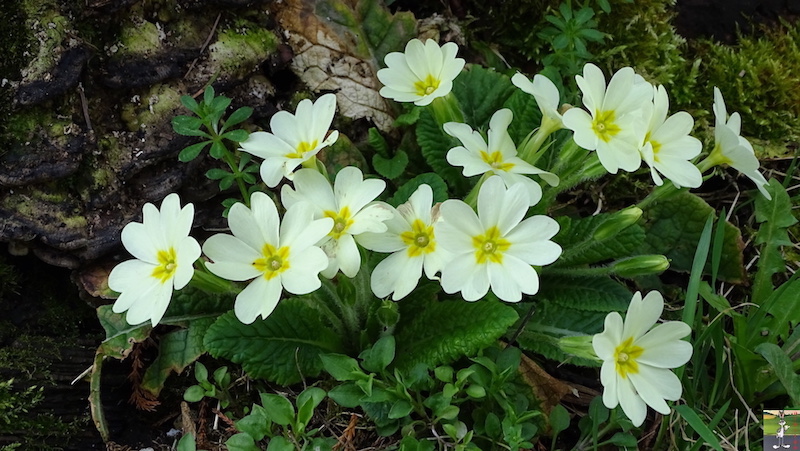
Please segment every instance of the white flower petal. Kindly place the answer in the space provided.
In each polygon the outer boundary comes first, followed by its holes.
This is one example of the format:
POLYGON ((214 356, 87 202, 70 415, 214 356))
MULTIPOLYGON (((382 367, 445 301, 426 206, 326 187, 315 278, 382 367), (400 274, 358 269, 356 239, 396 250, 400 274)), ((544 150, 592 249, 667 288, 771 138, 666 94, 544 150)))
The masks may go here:
POLYGON ((290 268, 281 274, 281 282, 287 292, 300 295, 309 293, 318 289, 321 285, 318 274, 328 266, 328 258, 324 251, 317 247, 313 246, 293 254, 290 261, 290 268))
POLYGON ((260 316, 265 319, 270 315, 279 302, 282 288, 279 276, 269 280, 264 277, 258 277, 251 282, 244 290, 237 295, 234 306, 234 311, 238 320, 245 324, 251 324, 260 316))
POLYGON ((646 404, 641 397, 637 395, 633 386, 629 378, 617 378, 618 384, 618 393, 620 404, 626 416, 630 419, 634 426, 641 426, 646 416, 646 404))

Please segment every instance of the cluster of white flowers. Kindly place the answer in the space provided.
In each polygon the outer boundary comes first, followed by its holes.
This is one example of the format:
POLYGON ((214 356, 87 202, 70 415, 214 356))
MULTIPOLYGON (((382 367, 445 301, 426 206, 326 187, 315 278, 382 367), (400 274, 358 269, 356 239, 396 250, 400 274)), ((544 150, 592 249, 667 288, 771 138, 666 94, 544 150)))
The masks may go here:
POLYGON ((642 160, 649 166, 653 180, 658 185, 664 184, 660 174, 670 179, 676 187, 698 188, 702 183, 702 171, 716 165, 728 164, 753 180, 766 198, 770 198, 764 187, 768 183, 758 171, 758 161, 749 142, 739 135, 741 121, 737 112, 728 117, 720 91, 714 87, 715 137, 716 144, 708 165, 697 166, 691 161, 702 152, 702 143, 690 135, 695 121, 687 112, 678 112, 668 117, 669 99, 664 87, 651 85, 629 67, 622 68, 613 75, 608 85, 601 70, 590 63, 585 65, 582 75, 576 76, 576 81, 583 95, 582 100, 588 112, 577 108, 570 109, 563 114, 563 125, 574 132, 573 140, 582 147, 596 152, 601 163, 608 172, 614 174, 620 169, 630 172, 639 170, 642 160))
MULTIPOLYGON (((575 144, 595 153, 607 172, 637 171, 645 161, 657 186, 665 176, 677 187, 699 187, 704 169, 725 163, 747 175, 768 198, 752 146, 739 135, 742 120, 736 112, 728 116, 720 91, 714 89, 715 147, 699 169, 692 161, 703 151, 700 141, 690 136, 695 121, 686 111, 669 115, 669 98, 663 86, 652 86, 628 67, 615 72, 608 84, 601 70, 590 63, 576 79, 586 109, 572 108, 560 113, 558 88, 547 78, 537 74, 532 81, 519 73, 512 78, 513 84, 533 96, 542 112, 541 127, 516 146, 507 130, 513 119, 512 111, 503 108, 492 115, 486 137, 465 123, 446 122, 442 130, 462 143, 447 152, 447 162, 462 167, 464 176, 480 175, 472 205, 454 198, 435 205, 432 187, 421 184, 405 203, 396 208, 377 200, 387 185, 380 179, 365 179, 359 168, 347 167, 338 172, 333 183, 317 170, 316 155, 338 139, 338 131, 329 131, 336 108, 336 95, 326 93, 315 102, 302 100, 295 114, 279 111, 270 122, 272 132, 254 132, 240 149, 263 159, 260 174, 265 184, 272 188, 287 179, 279 194, 285 213, 281 219, 274 199, 259 191, 249 198, 251 207, 235 203, 227 217, 231 234, 215 234, 202 245, 209 271, 226 280, 250 283, 236 297, 235 314, 245 324, 271 315, 284 291, 294 294, 308 294, 321 286, 320 277, 355 276, 363 266, 358 245, 374 252, 391 253, 377 265, 371 276, 371 287, 376 297, 398 300, 412 293, 424 273, 429 279, 439 280, 444 291, 474 302, 491 292, 505 302, 516 302, 539 291, 539 278, 535 267, 554 263, 563 251, 552 239, 560 229, 555 219, 541 215, 526 217, 528 209, 542 199, 542 188, 531 176, 557 187, 560 177, 534 166, 531 161, 548 135, 564 127, 572 131, 575 144)), ((624 323, 618 312, 607 315, 604 332, 593 336, 593 350, 602 361, 603 402, 611 409, 619 404, 635 425, 643 423, 647 405, 664 414, 670 413, 665 400, 677 400, 681 394, 681 383, 669 369, 685 364, 691 355, 692 345, 679 339, 691 333, 686 323, 668 322, 650 330, 662 314, 664 300, 659 293, 634 294, 624 323)), ((109 287, 121 293, 112 310, 126 313, 132 325, 150 320, 154 326, 162 319, 173 292, 189 284, 201 247, 189 234, 194 206, 181 207, 176 193, 164 199, 161 209, 145 204, 143 222, 127 224, 122 233, 122 242, 135 258, 116 266, 109 277, 109 287)), ((377 76, 384 84, 382 96, 423 106, 445 100, 464 64, 452 42, 440 47, 433 41, 411 40, 403 53, 389 53, 377 76)))

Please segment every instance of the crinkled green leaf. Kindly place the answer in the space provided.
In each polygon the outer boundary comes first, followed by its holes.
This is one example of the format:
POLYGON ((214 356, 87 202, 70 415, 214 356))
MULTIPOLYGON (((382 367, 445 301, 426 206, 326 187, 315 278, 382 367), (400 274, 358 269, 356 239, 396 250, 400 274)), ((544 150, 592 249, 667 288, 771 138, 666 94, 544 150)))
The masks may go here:
POLYGON ((454 80, 453 92, 457 99, 464 115, 464 121, 473 128, 486 130, 493 114, 504 106, 509 97, 518 89, 511 83, 510 78, 493 70, 474 65, 471 65, 454 80))
MULTIPOLYGON (((697 196, 688 192, 680 192, 672 196, 655 202, 645 209, 643 214, 646 237, 641 252, 647 254, 662 254, 670 259, 672 270, 688 272, 691 270, 696 247, 707 219, 715 211, 706 202, 697 196)), ((719 279, 734 283, 741 283, 745 278, 742 250, 744 246, 739 229, 730 223, 726 223, 722 252, 722 258, 719 270, 719 279)), ((710 273, 710 263, 707 263, 705 273, 710 273)))
POLYGON ((545 274, 541 277, 539 293, 535 296, 538 300, 559 305, 570 309, 595 311, 607 313, 613 311, 625 311, 630 303, 631 293, 625 286, 606 276, 598 277, 575 277, 545 274))
POLYGON ((394 127, 407 126, 415 124, 419 120, 420 114, 423 108, 414 106, 408 112, 404 113, 397 117, 393 124, 394 127))
POLYGON ((317 311, 298 298, 290 298, 281 301, 272 314, 266 320, 258 320, 248 325, 242 324, 232 311, 221 316, 207 331, 204 343, 210 354, 219 358, 224 358, 241 365, 251 377, 264 379, 283 385, 287 385, 301 381, 303 377, 313 377, 318 375, 322 369, 320 353, 343 352, 340 338, 322 322, 317 311))
POLYGON ((373 150, 377 153, 375 154, 382 156, 386 158, 390 158, 390 154, 387 143, 385 139, 377 128, 371 127, 368 131, 368 141, 373 150))
POLYGON ((414 293, 400 303, 400 320, 395 329, 396 349, 395 367, 402 371, 407 370, 419 363, 424 363, 431 367, 452 362, 461 357, 474 355, 477 351, 490 345, 505 333, 518 317, 513 308, 496 300, 484 300, 476 302, 466 302, 462 300, 446 300, 438 301, 432 296, 422 293, 414 293))
POLYGON ((443 179, 438 175, 434 173, 425 173, 418 175, 401 186, 392 197, 387 202, 395 207, 401 204, 407 202, 410 197, 417 189, 421 184, 428 184, 432 189, 434 202, 442 202, 448 199, 448 193, 447 186, 443 179))
POLYGON ((615 217, 615 213, 608 213, 576 219, 565 216, 557 217, 561 229, 553 240, 562 246, 563 252, 554 266, 575 266, 602 262, 613 259, 637 255, 645 240, 645 231, 641 226, 634 224, 624 229, 614 236, 603 240, 594 239, 594 233, 601 225, 615 217))
POLYGON ((519 146, 528 134, 540 125, 542 116, 540 109, 532 95, 525 92, 520 89, 515 89, 512 94, 502 106, 511 110, 513 114, 513 120, 507 129, 514 143, 519 146))
POLYGON ((373 166, 378 173, 385 178, 391 180, 399 177, 405 170, 409 160, 407 155, 404 151, 400 150, 392 158, 385 158, 379 154, 374 154, 372 160, 373 166))
POLYGON ((422 154, 428 164, 442 180, 446 180, 451 190, 459 195, 464 195, 469 187, 469 181, 461 174, 461 168, 450 165, 446 159, 447 152, 451 149, 460 145, 458 141, 446 134, 437 122, 429 109, 424 109, 420 115, 416 130, 418 143, 422 154))
POLYGON ((206 352, 203 343, 204 335, 209 326, 214 322, 214 318, 202 318, 190 322, 188 329, 180 329, 164 335, 159 338, 159 354, 146 370, 141 385, 145 389, 157 396, 163 387, 165 380, 172 372, 180 373, 190 364, 206 352))
MULTIPOLYGON (((557 342, 561 337, 583 335, 591 335, 602 332, 607 312, 572 309, 561 305, 557 305, 546 302, 537 303, 535 312, 521 334, 517 337, 517 341, 523 350, 537 353, 555 361, 568 362, 572 364, 595 367, 600 366, 598 362, 569 355, 560 350, 557 342)), ((515 306, 521 316, 526 314, 531 305, 527 303, 522 303, 515 306)))
POLYGON ((762 355, 767 361, 770 367, 770 371, 774 373, 786 390, 786 392, 792 400, 792 405, 800 405, 800 375, 794 370, 791 358, 779 347, 772 343, 762 343, 755 348, 755 351, 762 355))
POLYGON ((758 270, 754 278, 751 301, 760 305, 770 296, 774 288, 772 277, 778 273, 786 273, 787 261, 781 251, 781 247, 793 245, 787 233, 787 228, 798 222, 792 213, 792 202, 784 187, 776 179, 771 179, 769 184, 766 188, 772 197, 771 201, 760 195, 756 197, 755 204, 756 221, 761 224, 755 238, 755 245, 761 245, 758 262, 758 270))
POLYGON ((126 357, 134 344, 143 341, 148 337, 152 327, 149 321, 143 324, 137 325, 131 325, 126 322, 124 314, 113 313, 111 305, 99 306, 97 310, 98 319, 106 333, 106 338, 98 348, 96 353, 121 359, 126 357))

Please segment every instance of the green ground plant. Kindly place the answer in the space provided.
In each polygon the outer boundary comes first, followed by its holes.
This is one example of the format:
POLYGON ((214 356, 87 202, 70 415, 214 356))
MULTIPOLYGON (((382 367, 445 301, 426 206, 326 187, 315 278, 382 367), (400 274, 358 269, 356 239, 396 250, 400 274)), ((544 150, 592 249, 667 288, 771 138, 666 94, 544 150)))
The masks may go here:
MULTIPOLYGON (((361 409, 382 437, 400 433, 394 446, 399 450, 468 449, 526 449, 548 441, 553 449, 635 448, 644 440, 655 449, 737 449, 744 439, 739 421, 764 402, 800 403, 797 352, 798 285, 795 276, 785 278, 784 248, 790 244, 787 229, 795 224, 786 182, 761 184, 757 170, 742 170, 762 190, 753 205, 758 228, 753 241, 760 254, 750 290, 740 299, 729 300, 714 289, 719 280, 732 285, 746 283, 742 231, 701 197, 668 181, 652 189, 646 169, 625 174, 647 188, 645 193, 616 193, 612 209, 598 202, 594 214, 572 205, 574 196, 620 168, 609 169, 603 157, 578 145, 578 131, 562 129, 558 93, 553 107, 517 87, 505 73, 470 64, 454 79, 451 92, 427 104, 401 108, 392 135, 371 128, 361 148, 370 153, 375 175, 386 179, 385 208, 412 209, 406 202, 426 184, 433 201, 486 212, 480 190, 502 183, 488 175, 508 169, 499 150, 484 150, 481 159, 492 166, 487 175, 465 178, 448 151, 473 144, 454 131, 454 124, 467 127, 474 141, 496 132, 498 112, 513 118, 501 143, 511 142, 521 161, 539 167, 541 199, 526 206, 532 217, 554 216, 552 243, 558 247, 558 260, 535 268, 541 280, 532 296, 513 300, 492 281, 492 292, 470 300, 466 289, 447 291, 445 282, 423 280, 399 303, 375 294, 375 272, 389 258, 358 249, 359 267, 353 276, 323 277, 316 291, 284 297, 271 311, 243 321, 240 300, 251 277, 220 278, 218 261, 196 260, 190 286, 177 292, 156 319, 131 326, 123 313, 108 305, 97 310, 108 337, 99 347, 92 376, 92 410, 103 438, 109 438, 100 403, 100 374, 104 358, 125 358, 135 343, 159 334, 159 355, 144 376, 142 387, 157 395, 172 372, 180 373, 193 364, 197 383, 184 392, 187 402, 209 397, 232 406, 228 368, 217 369, 211 382, 206 367, 195 360, 206 354, 231 362, 256 381, 287 386, 314 381, 294 399, 259 389, 260 404, 231 410, 239 433, 228 438, 228 449, 308 449, 333 445, 334 439, 322 435, 313 418, 318 409, 361 409), (631 421, 630 404, 617 409, 601 396, 594 397, 583 417, 570 417, 562 406, 547 411, 518 378, 521 354, 573 365, 597 378, 598 367, 612 368, 624 381, 627 362, 643 352, 629 341, 616 345, 612 362, 601 357, 596 337, 627 309, 632 317, 632 290, 669 292, 665 325, 688 324, 693 353, 686 367, 675 370, 682 388, 668 414, 652 417, 656 437, 646 438, 641 419, 631 421), (668 281, 657 277, 669 268, 677 276, 668 281), (153 323, 171 326, 166 333, 153 323)), ((231 101, 208 87, 200 103, 184 95, 182 102, 195 116, 179 116, 172 122, 176 133, 202 138, 179 153, 182 162, 208 155, 227 164, 206 174, 218 182, 230 214, 245 205, 255 208, 257 198, 273 203, 279 196, 255 175, 258 167, 242 148, 252 135, 242 128, 251 111, 244 107, 223 119, 231 101)), ((594 22, 596 5, 608 16, 626 7, 606 2, 565 3, 547 20, 551 27, 540 32, 553 41, 555 56, 546 62, 559 75, 576 72, 592 54, 587 42, 600 43, 603 17, 594 22)), ((656 35, 650 44, 634 48, 621 44, 605 54, 606 63, 667 48, 669 64, 685 65, 670 29, 643 28, 641 32, 656 35)), ((320 174, 324 184, 353 168, 303 155, 319 143, 308 139, 291 145, 286 158, 302 159, 303 170, 320 174)), ((495 253, 512 244, 487 232, 471 236, 476 250, 464 258, 502 263, 495 253)), ((608 143, 621 126, 599 108, 593 114, 591 131, 608 143)), ((245 265, 277 272, 289 257, 267 244, 260 251, 265 256, 245 265)), ((720 157, 724 135, 706 150, 697 178, 719 162, 735 166, 732 156, 720 157)), ((145 276, 169 279, 179 260, 172 249, 158 253, 159 265, 145 276)), ((349 226, 347 213, 324 211, 332 235, 338 240, 349 226)), ((427 247, 432 237, 422 224, 406 239, 427 247)), ((418 96, 428 95, 441 84, 419 79, 418 96)), ((714 132, 727 130, 728 114, 718 112, 714 132)), ((287 190, 301 189, 282 187, 284 219, 290 216, 287 190)), ((650 75, 677 84, 668 70, 650 75)), ((667 14, 658 1, 645 14, 667 14)), ((752 152, 737 135, 731 145, 752 152)), ((565 86, 568 100, 579 96, 565 86)), ((234 236, 243 224, 231 222, 234 236)), ((643 140, 654 148, 649 130, 643 140)), ((180 444, 191 450, 192 439, 180 444)), ((650 22, 636 19, 629 26, 650 22)), ((607 375, 600 377, 609 391, 607 375)))

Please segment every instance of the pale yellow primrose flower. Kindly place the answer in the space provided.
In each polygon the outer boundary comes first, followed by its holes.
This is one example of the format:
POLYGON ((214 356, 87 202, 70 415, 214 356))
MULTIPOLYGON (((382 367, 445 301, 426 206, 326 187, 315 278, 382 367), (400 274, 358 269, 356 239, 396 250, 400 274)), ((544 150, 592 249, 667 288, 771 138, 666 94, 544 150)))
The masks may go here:
POLYGON ((273 116, 270 122, 271 132, 255 132, 250 134, 247 140, 240 143, 241 149, 264 160, 260 168, 261 177, 269 187, 276 187, 284 177, 291 179, 296 168, 316 155, 322 148, 334 144, 338 138, 338 130, 328 133, 336 108, 336 98, 334 94, 325 94, 315 102, 305 98, 298 104, 296 114, 292 114, 286 111, 280 111, 273 116))
POLYGON ((385 181, 377 179, 364 180, 362 172, 356 167, 345 167, 336 176, 333 189, 325 176, 312 169, 300 169, 295 175, 293 182, 294 188, 284 184, 281 193, 282 204, 288 209, 300 202, 307 202, 314 206, 314 218, 329 218, 333 220, 332 226, 318 244, 328 256, 329 264, 322 274, 325 278, 333 278, 340 269, 345 276, 352 278, 357 274, 361 265, 361 257, 353 236, 366 232, 381 233, 386 231, 387 227, 383 222, 393 217, 392 208, 387 204, 373 201, 385 189, 385 181))
POLYGON ((234 308, 236 316, 242 323, 249 324, 259 317, 267 318, 277 306, 283 289, 292 294, 308 294, 321 286, 318 274, 328 266, 328 258, 322 250, 314 245, 330 231, 334 220, 327 218, 313 220, 313 206, 304 202, 297 203, 287 210, 281 224, 276 206, 269 196, 261 192, 255 192, 251 197, 251 209, 238 202, 231 207, 228 218, 228 222, 233 235, 217 234, 209 238, 203 245, 203 251, 213 262, 206 265, 212 273, 227 280, 242 281, 253 279, 246 288, 237 295, 234 308))
POLYGON ((440 47, 435 41, 429 39, 423 44, 419 39, 413 39, 407 43, 404 53, 396 52, 389 53, 384 59, 387 67, 378 71, 376 76, 385 85, 380 91, 380 95, 386 98, 390 98, 398 102, 413 102, 419 106, 427 106, 436 98, 446 96, 452 89, 453 81, 463 68, 465 64, 464 60, 456 57, 458 47, 455 43, 449 42, 440 47))
POLYGON ((589 113, 578 108, 572 108, 563 114, 563 125, 574 132, 573 140, 580 146, 588 150, 596 150, 601 164, 609 173, 616 174, 620 168, 629 172, 637 170, 642 163, 638 145, 641 141, 641 130, 646 126, 642 117, 642 107, 652 99, 652 87, 639 76, 629 67, 622 68, 614 74, 607 86, 603 72, 590 62, 584 66, 583 75, 576 75, 576 81, 583 94, 582 100, 589 113))
POLYGON ((682 393, 681 381, 670 369, 679 367, 687 362, 692 354, 692 344, 680 339, 692 333, 690 327, 685 323, 678 321, 665 322, 653 328, 663 312, 663 297, 658 291, 651 291, 643 299, 640 292, 636 292, 632 298, 624 322, 619 313, 613 312, 606 315, 604 332, 594 335, 592 342, 595 353, 603 362, 601 369, 601 381, 604 387, 603 400, 606 407, 611 408, 621 405, 624 412, 635 426, 640 426, 645 418, 647 405, 665 416, 671 412, 665 400, 677 401, 682 393))
POLYGON ((111 289, 121 293, 111 309, 117 314, 127 311, 126 320, 129 324, 135 325, 150 320, 153 326, 157 325, 162 318, 170 302, 173 290, 180 290, 188 284, 194 274, 193 263, 200 257, 201 249, 196 240, 189 236, 194 214, 193 204, 188 204, 181 209, 179 196, 173 192, 163 200, 160 210, 150 203, 143 205, 143 223, 132 222, 123 227, 121 239, 125 247, 135 258, 121 263, 113 268, 109 276, 108 283, 111 289))
POLYGON ((433 207, 433 192, 429 185, 422 183, 410 197, 409 201, 393 209, 394 216, 385 222, 388 231, 381 233, 362 233, 356 237, 356 241, 364 247, 377 252, 391 252, 392 254, 380 262, 373 271, 371 279, 371 288, 377 297, 384 298, 391 294, 395 301, 407 296, 417 285, 423 271, 429 279, 434 279, 435 275, 450 258, 450 254, 439 245, 435 236, 434 225, 438 220, 438 206, 433 207))
POLYGON ((724 100, 718 88, 714 87, 714 103, 713 108, 715 115, 715 147, 708 158, 715 164, 726 164, 736 169, 754 182, 759 190, 769 200, 771 196, 765 187, 769 183, 759 171, 759 163, 752 146, 745 138, 740 136, 741 124, 741 117, 736 111, 728 117, 724 100))
POLYGON ((445 132, 461 141, 463 145, 450 149, 447 154, 446 159, 451 165, 463 167, 463 175, 468 177, 479 174, 488 173, 500 176, 507 188, 519 183, 524 186, 528 194, 529 205, 535 205, 542 198, 542 190, 538 183, 524 174, 537 174, 552 186, 558 185, 559 180, 557 176, 533 166, 517 156, 517 149, 510 136, 507 129, 513 118, 513 113, 508 109, 501 109, 494 113, 491 119, 488 134, 488 145, 480 133, 472 129, 469 125, 455 122, 447 122, 443 127, 445 132))
POLYGON ((475 301, 484 297, 490 288, 497 297, 507 302, 519 302, 523 294, 535 294, 539 289, 538 275, 531 265, 546 265, 554 262, 562 253, 561 246, 549 240, 559 231, 559 225, 554 219, 540 215, 523 219, 530 204, 526 188, 518 183, 506 189, 500 177, 492 176, 482 186, 478 194, 477 213, 464 202, 459 200, 447 200, 440 207, 441 221, 435 224, 435 234, 440 245, 453 254, 453 258, 442 268, 441 285, 446 293, 460 292, 466 301, 475 301))
POLYGON ((702 143, 697 139, 689 135, 694 125, 694 120, 690 114, 682 111, 674 114, 667 118, 669 106, 669 99, 665 88, 659 85, 654 91, 653 103, 645 108, 644 117, 650 119, 640 151, 643 159, 650 167, 652 178, 657 186, 664 184, 658 172, 671 180, 676 187, 684 187, 697 188, 702 184, 702 175, 700 171, 690 160, 699 155, 702 150, 702 143))
POLYGON ((560 97, 558 89, 550 79, 543 75, 539 74, 535 75, 532 81, 522 74, 518 73, 511 77, 512 83, 521 90, 533 96, 542 114, 542 125, 544 128, 546 120, 552 122, 551 128, 559 129, 563 126, 562 119, 562 115, 558 112, 560 97))

